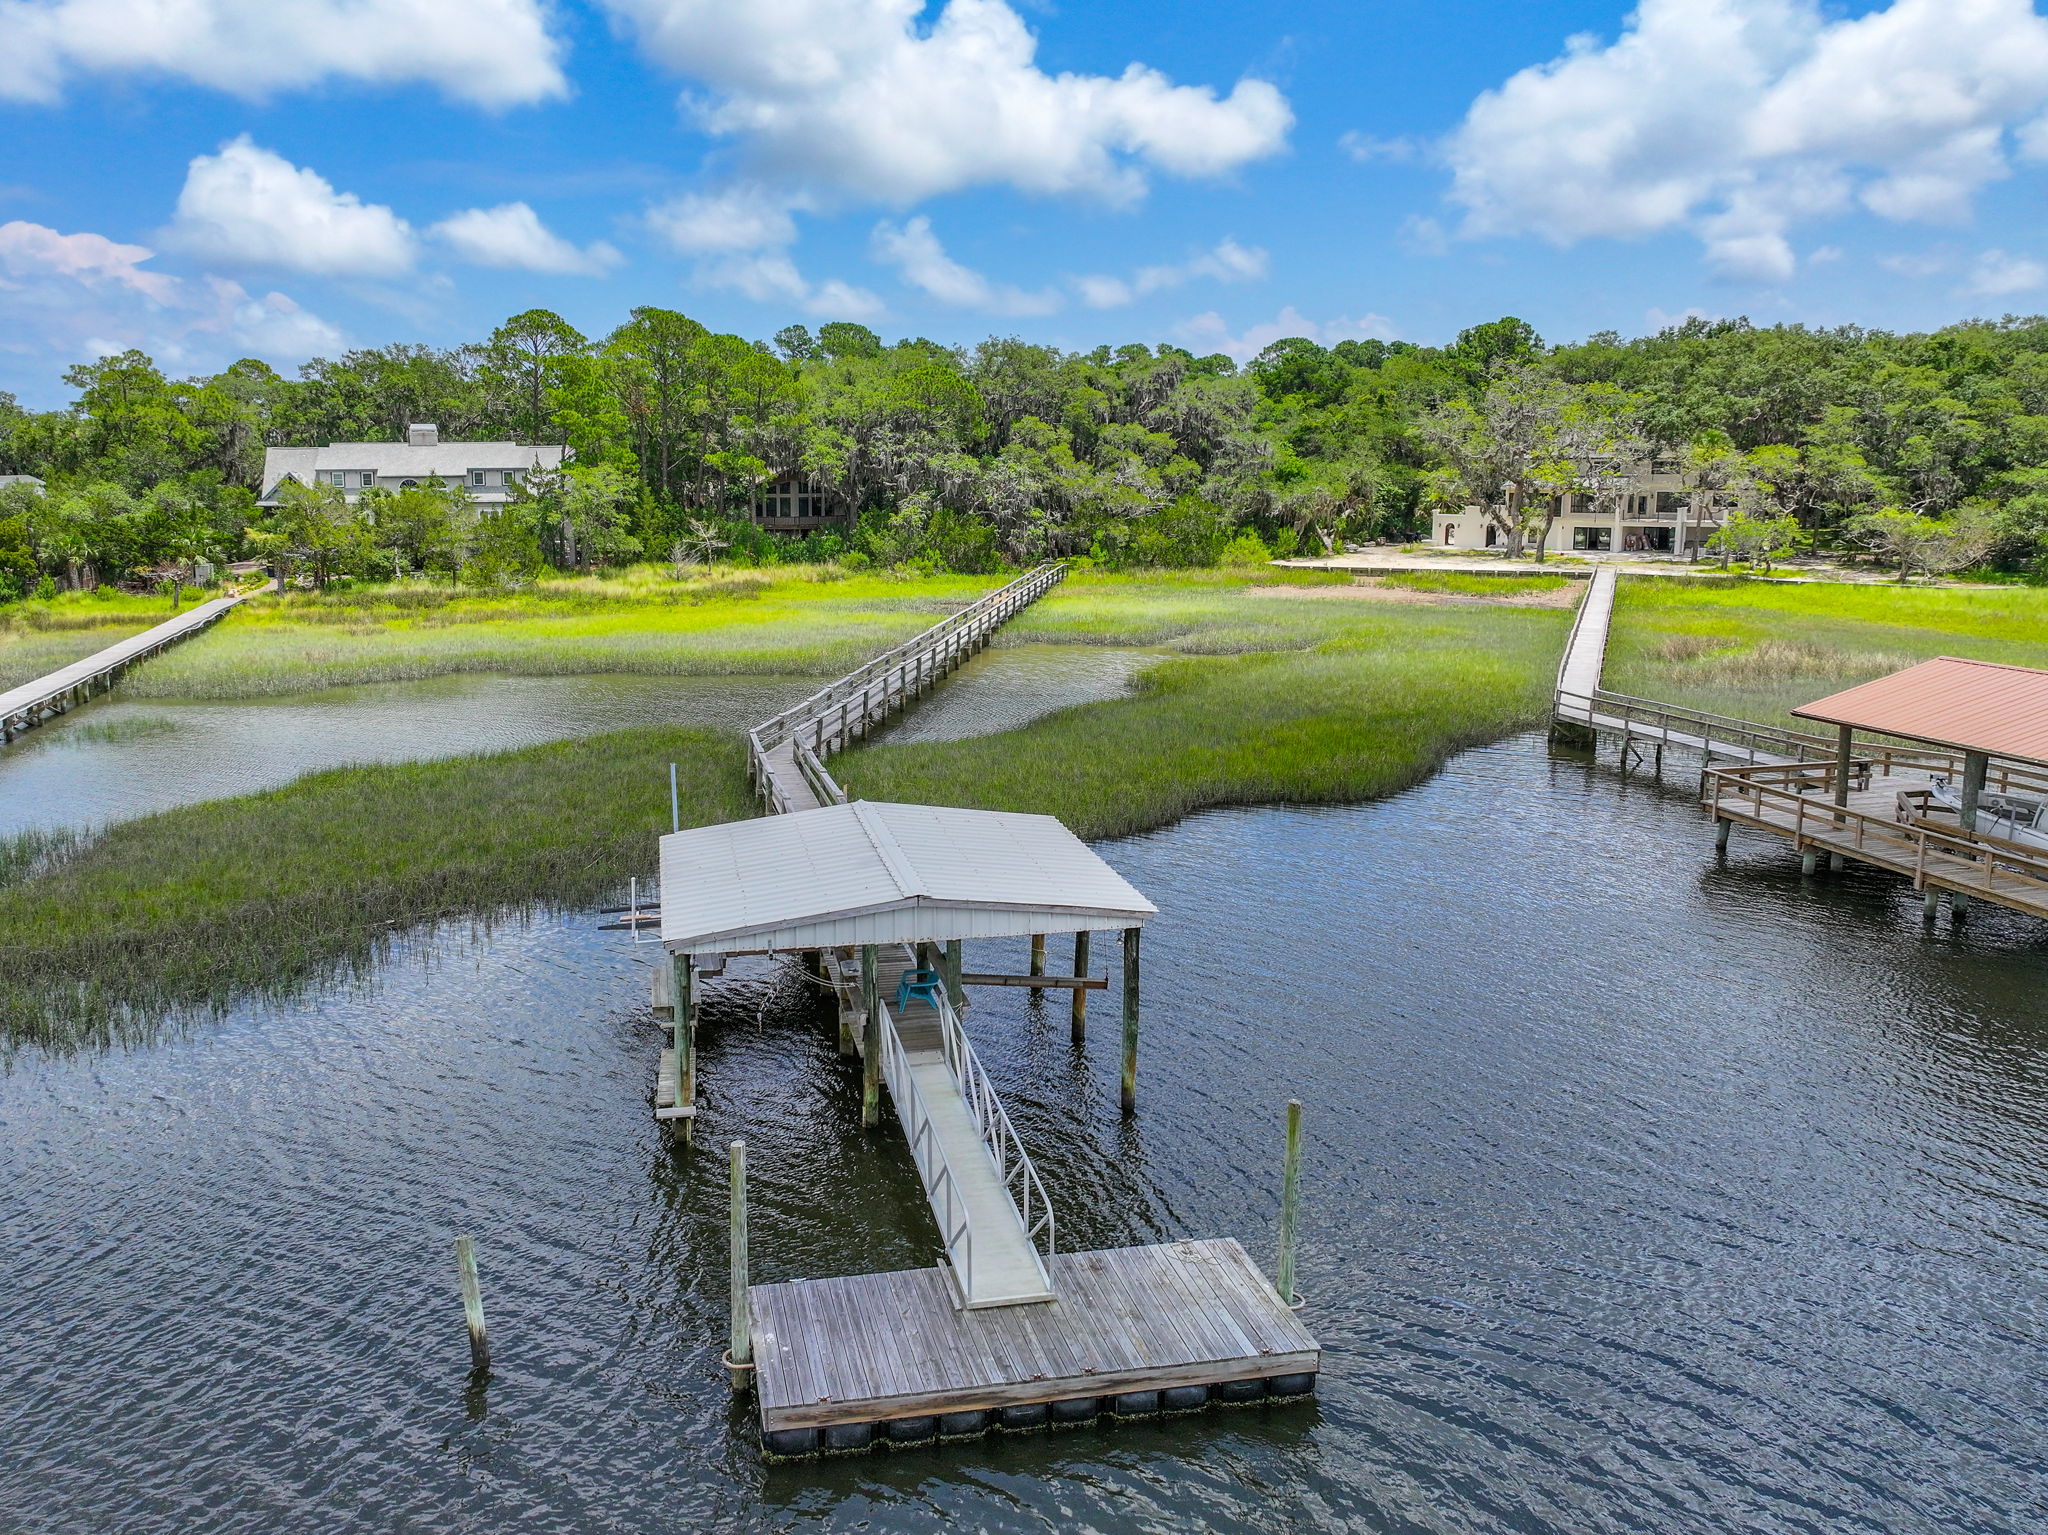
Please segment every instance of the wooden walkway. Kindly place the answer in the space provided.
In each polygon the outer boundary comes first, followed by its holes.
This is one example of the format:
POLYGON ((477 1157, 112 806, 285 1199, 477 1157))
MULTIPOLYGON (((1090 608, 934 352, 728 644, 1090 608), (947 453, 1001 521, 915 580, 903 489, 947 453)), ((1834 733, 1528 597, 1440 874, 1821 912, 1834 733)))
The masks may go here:
POLYGON ((854 671, 749 732, 751 776, 770 813, 785 813, 845 802, 846 796, 824 767, 824 759, 867 733, 928 689, 987 643, 1001 625, 1063 580, 1066 566, 1056 562, 1042 565, 854 671))
POLYGON ((126 668, 211 625, 244 599, 240 595, 213 599, 37 680, 0 693, 0 744, 10 743, 19 735, 110 688, 126 668))
POLYGON ((1707 775, 1702 801, 1718 821, 1765 830, 1789 838, 1800 851, 1843 855, 1903 875, 1920 891, 1942 890, 1979 898, 2038 916, 2048 917, 2048 851, 2000 838, 1963 832, 1958 824, 1900 810, 1901 795, 1925 794, 1930 780, 1921 775, 1872 776, 1867 788, 1851 791, 1844 807, 1836 808, 1828 791, 1831 763, 1810 763, 1777 770, 1714 770, 1707 775), (1810 792, 1801 792, 1796 782, 1802 773, 1809 779, 1810 792))
POLYGON ((908 1441, 1093 1417, 1099 1412, 1140 1413, 1311 1391, 1320 1363, 1320 1348, 1233 1239, 1063 1254, 1050 1261, 1058 1299, 1046 1305, 977 1311, 957 1309, 942 1270, 930 1269, 752 1286, 749 1294, 762 1422, 772 1452, 796 1455, 823 1448, 861 1449, 878 1437, 908 1441))

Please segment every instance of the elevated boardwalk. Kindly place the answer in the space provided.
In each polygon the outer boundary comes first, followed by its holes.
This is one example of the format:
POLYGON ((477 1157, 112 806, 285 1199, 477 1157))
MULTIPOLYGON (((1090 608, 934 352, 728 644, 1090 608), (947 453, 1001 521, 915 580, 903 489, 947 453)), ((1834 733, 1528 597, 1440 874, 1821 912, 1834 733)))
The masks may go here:
POLYGON ((927 1269, 755 1286, 749 1293, 762 1425, 770 1452, 789 1455, 978 1433, 991 1426, 1033 1427, 1050 1421, 1077 1422, 1105 1413, 1129 1415, 1309 1393, 1320 1366, 1319 1347, 1233 1239, 1061 1254, 1049 1264, 1059 1298, 1047 1306, 959 1310, 943 1270, 927 1269))
POLYGON ((0 693, 0 744, 10 743, 24 732, 81 704, 97 692, 108 690, 128 667, 211 625, 244 599, 240 595, 213 599, 37 680, 0 693))

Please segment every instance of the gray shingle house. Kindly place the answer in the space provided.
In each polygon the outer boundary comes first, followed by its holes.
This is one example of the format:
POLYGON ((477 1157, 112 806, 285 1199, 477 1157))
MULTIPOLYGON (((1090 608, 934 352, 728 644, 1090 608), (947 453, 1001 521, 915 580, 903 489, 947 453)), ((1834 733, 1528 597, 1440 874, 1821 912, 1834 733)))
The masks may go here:
POLYGON ((403 443, 335 443, 323 446, 266 449, 259 505, 276 505, 280 488, 287 482, 337 485, 352 502, 367 488, 397 490, 425 484, 436 477, 448 486, 465 488, 471 500, 483 504, 502 503, 521 478, 534 472, 559 470, 569 454, 565 447, 523 445, 510 442, 443 442, 435 424, 410 424, 403 443))

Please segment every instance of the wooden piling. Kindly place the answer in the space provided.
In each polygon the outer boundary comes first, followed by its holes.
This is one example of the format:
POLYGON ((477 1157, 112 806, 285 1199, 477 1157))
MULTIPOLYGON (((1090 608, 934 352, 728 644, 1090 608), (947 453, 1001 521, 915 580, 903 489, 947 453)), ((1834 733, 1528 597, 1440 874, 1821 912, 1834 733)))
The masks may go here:
MULTIPOLYGON (((674 1045, 676 1060, 676 1107, 694 1109, 696 1074, 695 1041, 697 1014, 693 959, 688 955, 676 955, 672 961, 674 968, 674 1045)), ((694 1115, 687 1115, 671 1123, 680 1125, 682 1137, 686 1145, 694 1142, 694 1115)))
POLYGON ((1283 1303, 1293 1308, 1299 1301, 1295 1288, 1296 1248, 1297 1243, 1301 1140, 1301 1105, 1298 1100, 1289 1100, 1286 1110, 1282 1199, 1276 1289, 1283 1303))
POLYGON ((1730 837, 1732 830, 1732 821, 1724 818, 1717 818, 1716 825, 1715 843, 1717 850, 1725 851, 1729 845, 1730 837))
POLYGON ((865 1127, 873 1127, 879 1123, 879 1098, 881 1078, 880 999, 878 980, 878 952, 876 944, 863 944, 861 948, 861 983, 863 1004, 861 1124, 865 1127))
POLYGON ((1031 937, 1030 947, 1029 976, 1041 976, 1045 974, 1046 942, 1044 934, 1036 934, 1031 937))
POLYGON ((749 1295, 748 1221, 746 1190, 746 1142, 735 1138, 729 1146, 730 1174, 730 1342, 726 1361, 733 1391, 743 1390, 751 1372, 752 1358, 749 1295))
POLYGON ((1126 1115, 1136 1111, 1136 1074, 1139 1026, 1140 950, 1141 928, 1131 927, 1123 930, 1123 991, 1121 1108, 1126 1115))
POLYGON ((678 775, 678 766, 673 761, 669 766, 669 785, 671 793, 672 832, 680 832, 680 821, 678 775))
POLYGON ((473 1238, 466 1234, 457 1236, 454 1244, 460 1279, 461 1290, 472 1355, 472 1367, 475 1372, 488 1374, 491 1368, 489 1347, 476 1264, 473 1238))
MULTIPOLYGON (((1076 1046, 1085 1044, 1087 992, 1077 986, 1072 992, 1071 1019, 1071 1041, 1076 1046)), ((1076 932, 1074 939, 1073 974, 1078 979, 1086 979, 1089 969, 1090 934, 1086 931, 1076 932)))
POLYGON ((958 938, 946 941, 943 971, 946 995, 956 1011, 964 1007, 966 999, 960 980, 963 967, 963 943, 958 938))

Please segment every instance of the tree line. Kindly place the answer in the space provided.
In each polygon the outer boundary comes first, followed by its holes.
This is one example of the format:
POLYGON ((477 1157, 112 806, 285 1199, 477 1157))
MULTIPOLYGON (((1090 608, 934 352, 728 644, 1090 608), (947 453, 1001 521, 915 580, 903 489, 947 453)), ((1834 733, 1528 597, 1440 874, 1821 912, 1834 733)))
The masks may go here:
POLYGON ((790 325, 765 342, 714 332, 679 312, 647 306, 598 339, 542 309, 513 316, 481 342, 449 348, 400 343, 307 362, 291 378, 252 358, 209 377, 172 378, 136 350, 68 369, 69 406, 32 412, 0 393, 0 473, 39 476, 47 490, 0 486, 0 596, 143 578, 203 559, 289 559, 313 576, 440 571, 487 583, 638 558, 772 560, 825 557, 975 570, 1051 556, 1089 556, 1112 566, 1205 564, 1248 533, 1279 554, 1358 539, 1420 536, 1435 507, 1481 505, 1513 548, 1538 539, 1563 505, 1621 495, 1627 464, 1649 454, 1679 458, 1698 501, 1728 508, 1720 553, 1752 562, 1812 544, 1873 547, 1906 568, 2048 568, 2048 319, 2011 317, 1914 334, 1693 319, 1649 337, 1550 344, 1513 317, 1471 327, 1442 348, 1398 342, 1278 340, 1246 365, 1165 344, 1068 351, 998 336, 969 347, 882 338, 860 324, 790 325), (256 506, 264 448, 402 438, 414 421, 437 422, 444 437, 568 445, 568 470, 532 479, 505 508, 478 509, 458 485, 370 495, 353 506, 321 487, 301 488, 274 509, 256 506), (800 538, 762 533, 746 517, 760 484, 783 472, 810 476, 849 524, 800 538))

